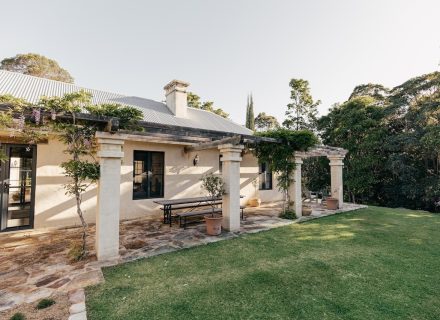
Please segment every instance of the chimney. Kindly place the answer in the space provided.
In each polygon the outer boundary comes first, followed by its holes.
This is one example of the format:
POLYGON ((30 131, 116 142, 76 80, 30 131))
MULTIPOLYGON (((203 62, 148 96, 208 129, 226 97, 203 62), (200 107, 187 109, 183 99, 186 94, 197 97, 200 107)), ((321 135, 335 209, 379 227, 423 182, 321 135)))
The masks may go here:
POLYGON ((186 89, 189 85, 189 83, 183 81, 177 80, 173 80, 164 87, 166 99, 166 105, 176 117, 185 118, 187 117, 187 93, 186 89))

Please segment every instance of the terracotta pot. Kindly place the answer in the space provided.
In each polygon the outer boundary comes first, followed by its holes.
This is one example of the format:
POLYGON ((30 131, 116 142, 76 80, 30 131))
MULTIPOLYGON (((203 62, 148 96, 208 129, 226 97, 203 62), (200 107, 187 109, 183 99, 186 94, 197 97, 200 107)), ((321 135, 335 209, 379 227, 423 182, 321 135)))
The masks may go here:
POLYGON ((207 215, 203 218, 205 218, 206 226, 206 233, 209 235, 213 236, 220 235, 221 233, 222 216, 214 214, 215 215, 207 215))
POLYGON ((303 206, 302 209, 302 215, 305 216, 310 216, 312 212, 312 208, 308 206, 303 206))
POLYGON ((329 198, 326 199, 326 208, 330 210, 337 210, 339 208, 338 199, 329 197, 329 198))
POLYGON ((259 198, 250 198, 248 202, 249 206, 254 207, 259 207, 261 204, 261 199, 259 198))

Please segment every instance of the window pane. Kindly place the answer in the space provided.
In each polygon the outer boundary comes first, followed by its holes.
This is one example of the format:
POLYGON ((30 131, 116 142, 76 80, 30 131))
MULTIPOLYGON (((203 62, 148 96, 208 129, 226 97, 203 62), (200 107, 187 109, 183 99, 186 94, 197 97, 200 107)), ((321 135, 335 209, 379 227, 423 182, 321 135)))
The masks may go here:
POLYGON ((133 199, 143 199, 163 197, 164 191, 164 152, 134 151, 133 174, 133 199))

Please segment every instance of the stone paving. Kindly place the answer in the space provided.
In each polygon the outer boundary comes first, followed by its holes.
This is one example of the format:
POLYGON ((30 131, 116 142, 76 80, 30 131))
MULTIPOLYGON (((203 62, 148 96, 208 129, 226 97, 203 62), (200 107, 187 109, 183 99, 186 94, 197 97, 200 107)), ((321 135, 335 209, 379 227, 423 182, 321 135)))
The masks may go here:
MULTIPOLYGON (((153 217, 122 221, 120 227, 120 259, 103 263, 96 261, 94 249, 94 226, 90 226, 88 232, 89 258, 79 262, 71 262, 67 254, 72 242, 79 241, 81 229, 77 228, 71 228, 48 231, 32 231, 0 234, 0 311, 8 309, 16 305, 26 302, 30 303, 58 292, 69 292, 69 297, 79 295, 78 290, 87 286, 99 283, 104 280, 101 270, 102 266, 108 266, 191 247, 236 237, 246 233, 254 233, 343 211, 355 210, 362 206, 346 205, 344 210, 334 211, 325 211, 314 210, 311 217, 304 217, 295 221, 278 218, 281 206, 275 205, 246 209, 246 220, 242 222, 241 231, 236 233, 224 232, 219 236, 206 236, 204 224, 196 225, 185 230, 173 224, 173 228, 163 224, 160 218, 153 217)), ((85 318, 85 310, 82 306, 82 302, 72 302, 72 319, 85 318)))

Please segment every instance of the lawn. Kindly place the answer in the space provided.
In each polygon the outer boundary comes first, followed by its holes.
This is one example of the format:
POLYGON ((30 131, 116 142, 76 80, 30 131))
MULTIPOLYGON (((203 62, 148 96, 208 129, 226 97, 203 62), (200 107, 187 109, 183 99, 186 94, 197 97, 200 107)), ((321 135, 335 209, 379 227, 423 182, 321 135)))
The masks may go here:
POLYGON ((89 319, 308 319, 440 319, 440 215, 402 209, 372 208, 342 214, 220 242, 104 269, 105 283, 87 289, 87 310, 89 319))

